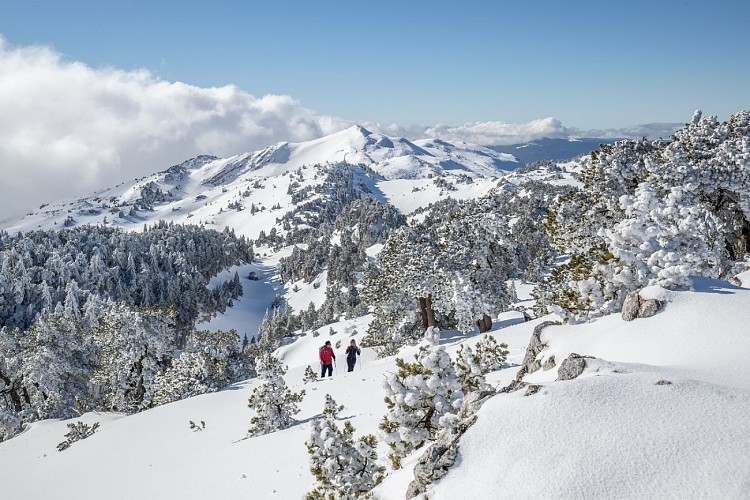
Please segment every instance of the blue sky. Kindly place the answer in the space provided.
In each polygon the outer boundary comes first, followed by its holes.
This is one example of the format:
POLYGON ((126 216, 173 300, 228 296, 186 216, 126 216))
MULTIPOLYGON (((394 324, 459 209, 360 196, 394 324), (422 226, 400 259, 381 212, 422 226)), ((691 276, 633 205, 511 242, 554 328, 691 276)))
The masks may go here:
POLYGON ((552 116, 569 126, 583 129, 623 127, 652 122, 686 122, 696 107, 724 118, 748 105, 746 88, 750 79, 747 21, 750 17, 750 1, 581 1, 571 0, 346 2, 322 1, 62 1, 4 0, 0 20, 0 34, 13 46, 46 45, 70 59, 96 68, 147 69, 160 78, 205 87, 233 84, 252 95, 288 94, 315 111, 344 118, 405 125, 486 121, 522 122, 552 116))

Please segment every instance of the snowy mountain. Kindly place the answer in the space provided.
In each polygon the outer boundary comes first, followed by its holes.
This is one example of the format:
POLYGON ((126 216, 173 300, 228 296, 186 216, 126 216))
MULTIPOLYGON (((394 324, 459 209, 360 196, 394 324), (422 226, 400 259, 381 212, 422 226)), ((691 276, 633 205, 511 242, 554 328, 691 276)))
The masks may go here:
POLYGON ((342 164, 365 166, 367 170, 358 170, 358 183, 368 191, 367 196, 393 204, 405 214, 427 205, 448 193, 455 198, 471 198, 483 194, 494 185, 493 181, 519 166, 514 157, 477 146, 461 143, 453 144, 436 140, 411 141, 372 133, 358 125, 317 140, 299 143, 280 143, 262 150, 222 159, 209 156, 196 157, 159 173, 86 196, 45 205, 3 228, 10 232, 33 229, 50 229, 85 224, 106 224, 132 229, 157 220, 209 225, 220 229, 227 225, 242 234, 255 238, 262 228, 269 229, 275 219, 296 207, 293 197, 296 192, 321 184, 324 178, 321 167, 342 164), (251 204, 267 209, 251 214, 249 210, 251 204), (297 171, 300 175, 294 182, 290 177, 297 171), (278 207, 270 214, 271 206, 278 207))
POLYGON ((348 499, 353 485, 380 480, 363 474, 382 467, 387 477, 371 491, 374 498, 590 498, 746 498, 750 482, 748 461, 750 386, 747 369, 750 278, 750 214, 749 112, 742 112, 726 123, 699 114, 669 142, 632 141, 608 145, 577 161, 513 168, 512 158, 473 145, 388 138, 357 127, 312 142, 286 143, 230 158, 197 157, 160 173, 86 197, 45 206, 0 232, 0 319, 7 321, 0 331, 0 429, 12 438, 0 443, 0 481, 11 498, 324 498, 315 487, 348 499), (318 348, 329 340, 338 357, 333 378, 310 377, 318 368, 318 348), (284 383, 293 395, 305 391, 291 422, 277 399, 284 383), (103 407, 96 396, 110 387, 122 388, 115 396, 139 405, 103 407), (354 372, 345 371, 344 350, 352 338, 363 347, 354 372), (182 316, 182 345, 170 329, 166 307, 182 316), (250 420, 265 417, 271 433, 253 436, 250 420), (239 338, 258 334, 257 342, 239 349, 239 338), (271 351, 288 369, 285 374, 267 358, 271 351), (131 376, 146 365, 153 379, 131 376), (114 298, 145 309, 103 302, 114 298), (259 377, 246 379, 250 361, 259 377), (327 394, 345 407, 335 411, 327 394), (492 350, 492 339, 508 345, 492 350), (72 231, 30 231, 67 227, 72 231))

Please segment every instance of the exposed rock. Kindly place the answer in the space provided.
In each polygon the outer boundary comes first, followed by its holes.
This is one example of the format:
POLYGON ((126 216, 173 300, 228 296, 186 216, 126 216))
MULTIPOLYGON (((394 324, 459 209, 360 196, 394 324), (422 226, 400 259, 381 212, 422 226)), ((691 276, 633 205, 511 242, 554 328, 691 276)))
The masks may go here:
POLYGON ((455 427, 447 430, 440 434, 435 442, 427 448, 418 461, 414 469, 414 480, 409 484, 406 495, 407 500, 416 497, 426 492, 428 485, 446 475, 450 467, 454 464, 458 451, 458 444, 461 437, 477 418, 475 414, 468 418, 463 420, 455 427))
POLYGON ((477 412, 486 401, 497 393, 493 388, 492 390, 480 391, 473 391, 464 396, 461 408, 458 415, 460 421, 473 416, 477 412))
POLYGON ((672 382, 664 379, 661 379, 656 382, 655 381, 655 385, 672 385, 672 382))
POLYGON ((633 319, 650 317, 656 314, 662 306, 661 301, 654 299, 643 299, 638 292, 631 292, 626 298, 622 307, 622 318, 626 321, 632 321, 633 319))
POLYGON ((728 282, 733 285, 740 287, 744 286, 743 285, 743 283, 738 277, 734 276, 730 278, 729 278, 728 282))
POLYGON ((660 301, 653 299, 647 300, 642 300, 638 313, 638 318, 645 318, 650 317, 655 315, 661 307, 662 303, 660 301))
POLYGON ((555 359, 554 355, 552 355, 543 363, 542 368, 545 372, 555 367, 556 365, 555 359))
POLYGON ((565 380, 571 380, 577 378, 584 370, 586 366, 585 358, 575 353, 571 353, 561 364, 558 370, 558 381, 565 380))
POLYGON ((526 390, 524 394, 524 396, 529 396, 537 393, 544 386, 536 384, 535 384, 532 384, 528 385, 526 390))
POLYGON ((628 294, 623 303, 622 310, 622 316, 623 320, 627 321, 631 321, 637 318, 641 300, 640 296, 637 292, 633 292, 628 294))
POLYGON ((528 385, 527 383, 520 380, 517 378, 508 385, 498 390, 499 393, 507 393, 514 392, 528 385))
POLYGON ((537 358, 546 345, 541 340, 541 333, 546 327, 561 324, 558 322, 550 321, 546 321, 536 326, 534 329, 521 366, 514 380, 507 386, 498 391, 502 393, 512 392, 521 388, 526 385, 522 380, 527 373, 532 373, 539 370, 542 366, 537 358))
POLYGON ((551 321, 546 321, 536 326, 534 329, 522 363, 521 370, 525 370, 525 373, 533 373, 537 371, 541 368, 541 363, 536 359, 546 345, 541 340, 541 334, 545 327, 555 325, 559 325, 559 323, 551 321))

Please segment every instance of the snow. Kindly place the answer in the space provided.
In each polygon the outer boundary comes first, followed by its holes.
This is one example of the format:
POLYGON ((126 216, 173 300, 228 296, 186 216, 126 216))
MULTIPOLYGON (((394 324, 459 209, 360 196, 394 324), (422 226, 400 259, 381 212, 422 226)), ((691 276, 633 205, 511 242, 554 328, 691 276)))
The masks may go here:
POLYGON ((476 498, 597 498, 744 498, 750 479, 747 457, 750 430, 746 424, 750 403, 747 390, 720 387, 700 381, 669 376, 670 385, 655 385, 665 374, 642 365, 617 364, 613 367, 626 373, 601 372, 581 379, 551 384, 534 396, 525 397, 522 391, 493 398, 480 410, 477 422, 462 438, 459 463, 429 494, 430 499, 476 498))
MULTIPOLYGON (((480 410, 478 420, 461 441, 458 464, 429 490, 429 498, 653 497, 666 498, 688 497, 743 498, 750 483, 749 447, 750 377, 742 358, 750 351, 746 325, 750 323, 750 290, 711 280, 695 280, 695 291, 659 292, 667 307, 652 318, 626 322, 613 315, 584 325, 547 327, 541 338, 550 345, 543 356, 554 354, 559 363, 570 352, 601 357, 577 380, 555 382, 556 370, 538 372, 528 379, 544 385, 540 393, 524 398, 523 391, 495 396, 480 410), (655 385, 661 379, 672 384, 655 385)), ((320 329, 317 337, 307 334, 276 351, 289 370, 285 378, 292 391, 308 390, 295 426, 269 435, 245 439, 252 414, 246 404, 256 380, 240 383, 217 393, 198 396, 133 415, 88 414, 76 420, 101 423, 99 432, 59 453, 54 447, 67 431, 63 420, 34 423, 29 431, 0 445, 0 477, 6 498, 25 499, 54 497, 61 499, 112 498, 301 498, 313 485, 304 443, 309 436, 311 419, 320 416, 327 392, 347 408, 341 414, 356 427, 355 436, 375 432, 385 411, 383 381, 394 368, 394 357, 379 359, 371 349, 364 349, 354 372, 346 374, 342 351, 352 337, 360 342, 370 318, 365 316, 332 325, 320 329), (334 377, 303 386, 303 373, 307 364, 318 370, 317 350, 327 339, 342 346, 335 350, 340 360, 334 377), (190 431, 188 421, 207 423, 204 431, 190 431)), ((509 345, 509 368, 488 375, 488 383, 506 385, 515 375, 534 326, 546 318, 523 324, 515 311, 495 319, 493 336, 509 345)), ((404 459, 404 469, 393 473, 375 490, 377 498, 402 498, 420 450, 404 459)), ((460 337, 454 332, 443 332, 441 341, 453 358, 462 342, 472 346, 482 337, 460 337)), ((264 311, 242 298, 235 306, 238 322, 264 311)), ((399 355, 411 362, 417 347, 406 347, 399 355)), ((387 448, 381 443, 378 450, 382 464, 387 464, 387 448)), ((247 283, 242 285, 263 287, 263 281, 247 283)))
POLYGON ((323 181, 323 176, 315 177, 316 165, 329 165, 337 163, 363 164, 373 169, 378 175, 377 179, 362 178, 373 198, 391 202, 405 214, 439 200, 442 195, 461 199, 480 196, 494 186, 492 179, 503 176, 519 165, 513 156, 465 143, 450 144, 442 141, 423 141, 419 145, 402 138, 388 137, 355 126, 316 140, 298 143, 281 143, 259 151, 244 153, 223 159, 202 157, 184 162, 179 170, 174 168, 94 193, 86 197, 69 199, 43 206, 19 220, 3 224, 1 228, 11 232, 35 229, 60 229, 68 216, 73 217, 73 224, 106 224, 139 231, 145 223, 150 224, 160 220, 203 225, 220 230, 227 226, 233 228, 236 233, 255 239, 263 228, 268 231, 280 217, 295 208, 287 191, 290 183, 289 173, 301 169, 304 179, 299 188, 317 185, 323 181), (141 197, 141 189, 151 184, 170 196, 167 200, 154 202, 152 209, 140 210, 130 216, 131 203, 141 197), (457 191, 447 192, 434 184, 434 178, 441 178, 456 185, 457 191), (251 204, 266 208, 254 214, 249 213, 251 204), (242 210, 228 208, 229 204, 240 202, 242 210), (422 189, 419 196, 412 195, 412 188, 422 189), (270 210, 276 204, 282 205, 280 210, 270 210), (473 183, 465 184, 466 177, 473 179, 473 183), (259 181, 263 189, 252 187, 259 181))
POLYGON ((295 311, 305 310, 311 302, 315 305, 316 309, 319 309, 325 301, 325 296, 327 280, 327 271, 324 271, 319 275, 310 283, 305 283, 303 279, 292 284, 285 296, 288 304, 295 311), (300 291, 297 292, 293 291, 295 287, 300 291))
POLYGON ((243 290, 243 296, 235 300, 235 307, 228 308, 224 313, 220 313, 209 320, 196 323, 196 329, 201 330, 215 331, 220 330, 227 331, 234 328, 242 339, 245 335, 249 340, 256 335, 264 316, 266 309, 270 309, 276 294, 281 292, 282 287, 273 267, 260 261, 250 264, 233 267, 213 278, 209 284, 209 289, 234 278, 234 272, 239 273, 243 290), (258 277, 257 281, 248 279, 249 272, 255 272, 258 277))
MULTIPOLYGON (((584 324, 546 327, 541 362, 554 355, 557 365, 572 352, 596 357, 579 379, 557 382, 557 369, 535 372, 524 380, 544 386, 537 394, 526 397, 523 390, 490 398, 460 443, 458 460, 447 476, 430 487, 428 498, 747 498, 750 487, 750 425, 750 374, 746 359, 750 351, 750 290, 718 281, 693 278, 693 291, 670 291, 650 287, 643 294, 663 301, 667 306, 654 317, 625 323, 618 314, 584 324)), ((352 337, 360 344, 371 319, 370 315, 341 321, 301 335, 275 353, 289 369, 284 378, 292 391, 307 390, 294 427, 252 439, 246 436, 253 415, 246 402, 258 380, 247 380, 215 393, 190 398, 132 415, 90 413, 69 421, 48 420, 31 424, 26 432, 0 445, 0 481, 3 499, 191 498, 301 498, 314 487, 305 446, 313 419, 320 417, 327 393, 346 406, 341 416, 356 427, 355 436, 376 432, 385 410, 383 381, 395 370, 395 357, 378 359, 375 350, 364 347, 354 372, 347 374, 343 353, 352 337), (333 377, 303 385, 303 373, 308 365, 318 372, 318 347, 330 339, 340 360, 333 377), (101 423, 97 433, 60 453, 56 449, 71 422, 101 423), (190 430, 190 421, 206 423, 204 431, 190 430)), ((525 174, 505 173, 513 159, 477 146, 390 138, 356 127, 307 143, 286 143, 225 159, 208 158, 186 164, 186 171, 177 177, 164 172, 91 195, 46 206, 5 227, 6 231, 61 227, 68 214, 78 223, 113 224, 135 231, 160 219, 217 228, 229 227, 253 239, 294 208, 288 193, 289 173, 302 167, 302 189, 323 182, 313 165, 336 162, 365 163, 381 176, 368 182, 373 197, 388 201, 406 214, 448 196, 460 199, 478 197, 498 185, 498 176, 519 184, 530 178, 560 184, 578 184, 570 173, 579 163, 562 164, 563 172, 542 169, 525 174), (175 198, 120 219, 118 205, 135 199, 150 181, 175 198), (452 183, 456 191, 438 187, 435 176, 452 183), (230 210, 227 204, 239 201, 245 210, 230 210), (250 204, 266 208, 251 215, 250 204)), ((292 253, 291 246, 276 252, 257 246, 258 261, 226 270, 212 281, 211 287, 239 273, 244 293, 229 310, 197 325, 201 329, 236 329, 240 335, 255 335, 265 312, 279 293, 294 310, 306 309, 311 301, 319 308, 325 297, 325 272, 312 283, 300 282, 283 287, 275 274, 279 259, 292 253), (246 279, 250 271, 258 273, 259 281, 246 279)), ((501 388, 515 378, 534 327, 550 317, 524 323, 520 312, 509 311, 494 319, 492 336, 509 345, 508 368, 487 375, 487 383, 501 388)), ((421 449, 416 451, 374 491, 377 499, 403 498, 421 449)), ((443 331, 439 342, 454 359, 461 345, 474 346, 482 336, 443 331)), ((520 305, 531 306, 531 285, 515 282, 520 305)), ((398 355, 411 363, 418 347, 407 346, 398 355)), ((378 450, 382 465, 388 464, 388 449, 381 441, 378 450)), ((750 283, 750 271, 737 276, 746 288, 750 283)), ((367 256, 376 256, 383 244, 368 248, 367 256)))
POLYGON ((493 398, 480 410, 478 420, 462 440, 457 466, 430 491, 429 498, 493 498, 496 491, 510 498, 580 497, 593 498, 745 498, 750 484, 750 463, 747 459, 750 437, 747 417, 750 406, 750 373, 746 365, 750 344, 746 326, 750 323, 749 290, 711 279, 693 278, 694 291, 668 291, 654 287, 643 294, 666 301, 666 309, 654 317, 625 322, 617 314, 586 324, 547 327, 540 338, 548 346, 539 359, 543 361, 554 355, 558 366, 571 352, 597 357, 577 380, 556 382, 557 370, 539 371, 524 379, 530 383, 544 384, 542 391, 526 398, 521 391, 493 398))

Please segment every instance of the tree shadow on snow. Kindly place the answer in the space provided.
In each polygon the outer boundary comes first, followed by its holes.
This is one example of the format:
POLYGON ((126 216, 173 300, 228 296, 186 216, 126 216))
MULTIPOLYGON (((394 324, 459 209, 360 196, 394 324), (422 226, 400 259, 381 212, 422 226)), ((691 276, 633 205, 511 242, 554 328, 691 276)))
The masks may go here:
POLYGON ((694 292, 700 293, 734 294, 738 290, 745 290, 747 289, 724 281, 701 277, 691 277, 694 292))

